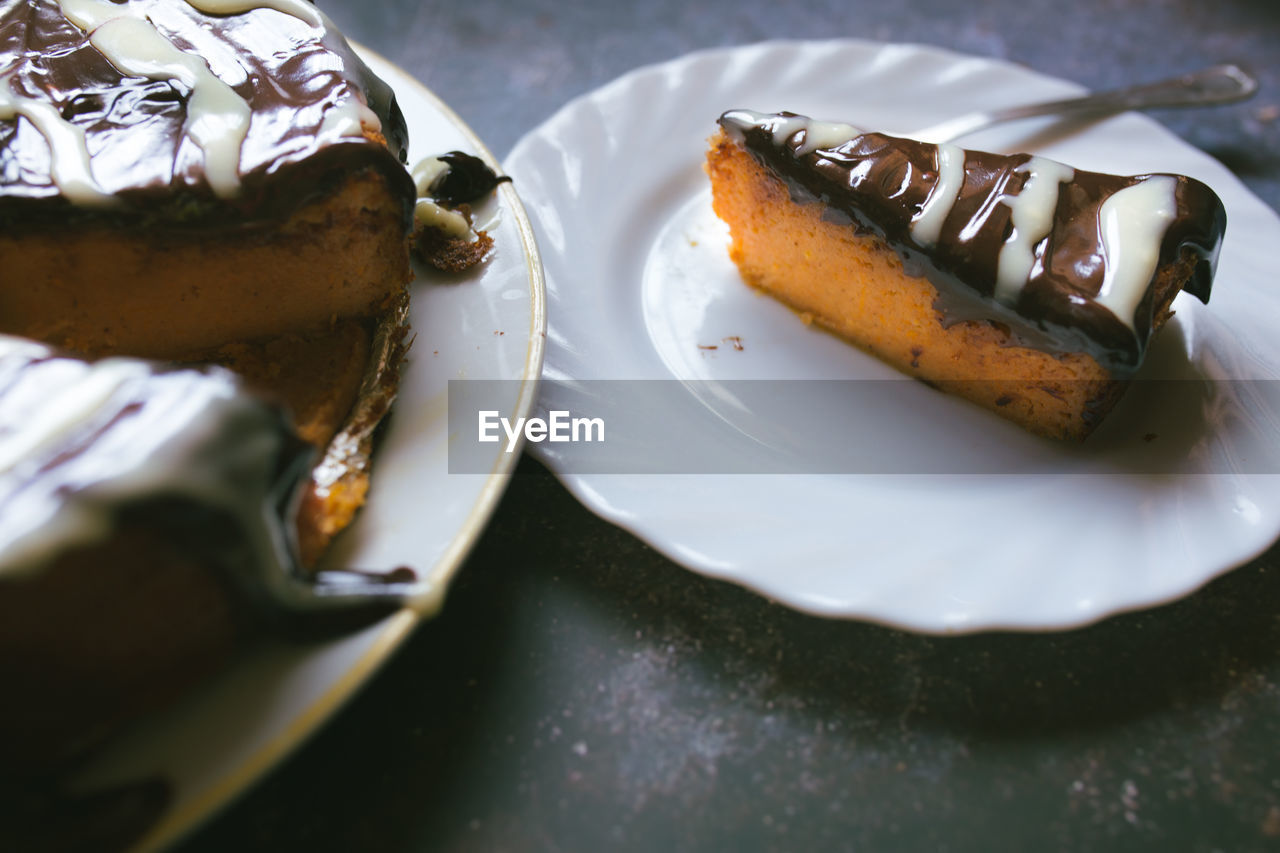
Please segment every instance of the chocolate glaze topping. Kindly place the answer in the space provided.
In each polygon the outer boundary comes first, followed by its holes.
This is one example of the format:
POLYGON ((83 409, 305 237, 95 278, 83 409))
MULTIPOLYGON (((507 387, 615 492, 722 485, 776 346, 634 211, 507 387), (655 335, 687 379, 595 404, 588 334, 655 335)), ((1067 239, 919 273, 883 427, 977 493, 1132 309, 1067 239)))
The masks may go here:
POLYGON ((480 158, 457 150, 440 155, 438 159, 448 164, 448 169, 431 189, 431 197, 452 206, 473 202, 483 198, 493 191, 499 183, 512 181, 509 176, 499 176, 480 158))
POLYGON ((233 373, 217 367, 177 368, 124 357, 87 362, 22 339, 0 336, 0 585, 39 571, 69 549, 92 546, 123 524, 144 524, 198 555, 212 569, 219 571, 267 622, 312 628, 319 624, 343 627, 351 613, 372 618, 398 608, 415 581, 402 572, 379 575, 352 571, 326 571, 310 577, 299 566, 293 523, 301 488, 308 478, 316 451, 292 432, 282 411, 247 393, 233 373))
POLYGON ((201 227, 284 218, 302 203, 358 168, 378 168, 405 199, 406 223, 411 215, 412 184, 402 164, 407 150, 407 129, 390 87, 375 77, 321 13, 304 0, 112 0, 0 0, 0 223, 7 227, 89 213, 124 220, 162 216, 168 226, 186 223, 201 227), (88 190, 78 194, 59 181, 82 154, 88 162, 88 190), (217 171, 217 157, 230 146, 228 176, 217 171), (163 48, 159 64, 146 48, 163 48), (387 147, 363 134, 382 134, 387 147), (50 132, 60 137, 51 150, 50 132))
POLYGON ((1026 154, 1006 156, 936 145, 814 121, 791 113, 771 115, 739 110, 725 113, 719 122, 726 133, 785 183, 797 201, 819 200, 830 207, 828 216, 884 239, 901 257, 908 273, 927 277, 940 293, 936 306, 947 323, 981 318, 1006 323, 1024 343, 1059 352, 1084 351, 1117 375, 1129 374, 1140 364, 1152 326, 1154 307, 1151 286, 1156 268, 1192 252, 1197 259, 1194 274, 1184 288, 1206 303, 1225 226, 1224 206, 1208 186, 1184 176, 1147 175, 1124 177, 1081 171, 1026 154), (924 227, 926 206, 936 206, 931 229, 924 227))

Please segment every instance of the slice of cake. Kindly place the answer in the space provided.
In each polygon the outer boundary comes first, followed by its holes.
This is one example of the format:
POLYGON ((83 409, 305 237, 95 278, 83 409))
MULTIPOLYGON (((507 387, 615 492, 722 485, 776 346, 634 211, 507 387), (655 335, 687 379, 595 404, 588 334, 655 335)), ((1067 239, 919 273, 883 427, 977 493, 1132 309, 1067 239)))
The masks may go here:
POLYGON ((1173 298, 1184 289, 1206 302, 1225 225, 1225 210, 1214 192, 1198 181, 1178 175, 1113 176, 1083 171, 1034 155, 999 155, 887 136, 789 113, 766 114, 737 110, 722 115, 707 158, 715 212, 731 227, 731 256, 746 282, 906 373, 992 409, 1039 435, 1082 440, 1110 410, 1142 361, 1152 335, 1168 319, 1173 298))
POLYGON ((301 565, 294 526, 317 450, 296 435, 282 409, 259 398, 233 372, 217 367, 180 367, 118 357, 91 362, 61 354, 35 342, 0 335, 0 675, 17 701, 0 704, 0 783, 57 767, 78 757, 128 720, 175 695, 222 663, 234 645, 264 627, 293 630, 368 621, 397 609, 413 586, 413 573, 306 572, 301 565))

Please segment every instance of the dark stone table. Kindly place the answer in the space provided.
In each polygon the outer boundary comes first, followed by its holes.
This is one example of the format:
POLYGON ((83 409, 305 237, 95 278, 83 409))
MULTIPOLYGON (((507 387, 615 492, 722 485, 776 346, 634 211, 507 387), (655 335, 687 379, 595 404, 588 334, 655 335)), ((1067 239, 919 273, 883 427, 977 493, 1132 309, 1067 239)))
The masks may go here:
MULTIPOLYGON (((732 586, 693 575, 582 508, 544 469, 526 458, 438 619, 421 627, 370 684, 311 741, 182 846, 185 851, 376 850, 828 849, 887 850, 1280 850, 1280 550, 1275 549, 1179 603, 1062 634, 993 634, 945 639, 803 616, 732 586)), ((1280 5, 1273 0, 1080 0, 1070 3, 1035 0, 775 3, 752 0, 699 5, 670 0, 610 5, 573 0, 341 3, 322 4, 349 33, 418 76, 455 108, 500 157, 560 105, 630 69, 699 48, 783 37, 849 36, 928 43, 1012 60, 1097 88, 1158 77, 1232 58, 1252 65, 1265 87, 1250 103, 1207 112, 1157 115, 1176 132, 1226 163, 1273 207, 1280 206, 1280 5)))

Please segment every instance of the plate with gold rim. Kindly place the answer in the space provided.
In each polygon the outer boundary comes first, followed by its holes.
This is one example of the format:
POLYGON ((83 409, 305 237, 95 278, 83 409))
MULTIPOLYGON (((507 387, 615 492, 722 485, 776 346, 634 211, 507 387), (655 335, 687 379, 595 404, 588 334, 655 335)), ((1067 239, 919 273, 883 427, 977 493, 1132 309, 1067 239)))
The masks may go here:
POLYGON ((901 377, 879 361, 801 322, 791 311, 744 286, 727 254, 727 230, 714 216, 702 163, 719 115, 730 108, 794 112, 902 134, 966 112, 1071 96, 1081 87, 1013 64, 924 46, 838 40, 771 42, 699 52, 632 72, 571 102, 519 141, 504 164, 519 184, 544 256, 550 321, 542 407, 560 389, 599 381, 590 399, 617 421, 642 420, 676 432, 690 470, 656 463, 643 441, 591 446, 544 442, 529 447, 587 507, 695 571, 741 584, 789 606, 824 616, 859 619, 930 633, 1064 629, 1177 598, 1267 549, 1280 534, 1280 424, 1270 390, 1280 375, 1280 352, 1265 322, 1280 310, 1264 248, 1280 242, 1280 219, 1221 164, 1145 116, 1127 114, 1083 126, 1043 120, 995 127, 964 140, 965 147, 1002 151, 1030 150, 1084 169, 1129 174, 1176 171, 1208 182, 1226 203, 1229 223, 1211 305, 1179 296, 1175 317, 1156 342, 1139 378, 1184 380, 1198 395, 1165 398, 1154 383, 1137 383, 1100 430, 1078 447, 1041 440, 974 406, 901 377), (856 406, 823 396, 814 410, 744 400, 733 383, 762 381, 794 386, 800 380, 894 389, 876 404, 856 406), (873 440, 895 459, 933 462, 861 469, 838 464, 835 443, 873 440), (666 381, 661 422, 652 418, 653 399, 627 384, 635 380, 666 381), (817 412, 839 419, 825 441, 805 442, 817 412), (702 460, 734 458, 741 462, 709 470, 702 460))

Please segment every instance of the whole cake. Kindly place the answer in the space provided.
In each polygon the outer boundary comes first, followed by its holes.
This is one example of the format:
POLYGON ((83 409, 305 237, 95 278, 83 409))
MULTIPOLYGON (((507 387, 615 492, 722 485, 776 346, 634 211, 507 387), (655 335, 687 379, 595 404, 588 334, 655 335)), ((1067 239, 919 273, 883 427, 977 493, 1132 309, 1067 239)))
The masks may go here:
MULTIPOLYGON (((408 132, 390 89, 373 75, 323 15, 305 0, 5 0, 0 5, 0 332, 31 338, 89 357, 116 354, 228 364, 287 405, 304 437, 322 448, 345 428, 375 372, 379 400, 393 398, 403 332, 388 329, 404 323, 410 269, 408 244, 416 192, 404 165, 408 132)), ((302 526, 307 558, 313 561, 363 501, 368 467, 355 458, 333 484, 318 484, 302 526)))
MULTIPOLYGON (((0 676, 25 698, 0 710, 0 793, 32 791, 31 775, 57 772, 141 712, 154 707, 222 662, 236 642, 266 629, 346 627, 384 615, 414 589, 412 571, 371 565, 368 573, 327 569, 321 559, 332 538, 351 521, 366 496, 376 429, 392 405, 405 350, 411 246, 429 244, 451 270, 478 263, 493 244, 471 227, 468 205, 500 180, 477 160, 451 151, 418 187, 406 166, 407 130, 390 88, 373 75, 320 10, 303 0, 0 0, 0 676)), ((0 848, 14 825, 8 796, 0 818, 0 848)))
POLYGON ((767 114, 735 109, 722 115, 707 158, 715 211, 731 227, 731 255, 746 282, 780 299, 802 314, 912 376, 979 403, 1043 436, 1082 439, 1102 421, 1142 362, 1151 337, 1168 319, 1173 298, 1184 289, 1206 302, 1225 226, 1225 210, 1214 192, 1198 181, 1178 175, 1115 176, 1083 171, 1032 154, 999 155, 871 133, 790 113, 767 114))

